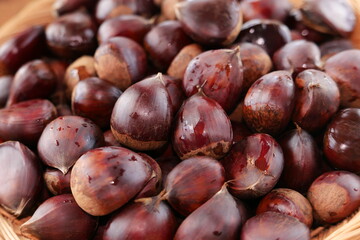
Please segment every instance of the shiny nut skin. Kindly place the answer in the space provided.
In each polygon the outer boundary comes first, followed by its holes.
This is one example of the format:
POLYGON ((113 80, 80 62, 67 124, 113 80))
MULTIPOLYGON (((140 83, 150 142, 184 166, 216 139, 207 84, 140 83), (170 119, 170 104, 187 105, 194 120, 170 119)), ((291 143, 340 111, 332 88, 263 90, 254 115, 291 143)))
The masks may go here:
POLYGON ((43 175, 44 181, 48 190, 54 195, 59 195, 64 194, 71 193, 70 184, 71 171, 64 175, 60 170, 51 168, 46 168, 43 175))

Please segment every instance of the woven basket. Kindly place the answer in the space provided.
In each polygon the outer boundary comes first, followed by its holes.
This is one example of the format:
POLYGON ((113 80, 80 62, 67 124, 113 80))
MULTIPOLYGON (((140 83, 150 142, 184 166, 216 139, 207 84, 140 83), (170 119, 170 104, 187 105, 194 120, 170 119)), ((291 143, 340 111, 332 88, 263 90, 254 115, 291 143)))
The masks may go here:
MULTIPOLYGON (((53 20, 54 16, 51 9, 54 0, 35 0, 30 4, 28 5, 13 18, 0 28, 0 45, 17 33, 33 25, 45 25, 53 20)), ((360 210, 359 210, 339 224, 320 227, 311 231, 311 240, 360 240, 360 210)), ((19 230, 20 225, 28 219, 24 219, 18 220, 4 210, 0 208, 0 240, 29 240, 22 236, 19 230)), ((360 49, 360 0, 349 0, 355 9, 357 16, 357 23, 355 30, 350 38, 354 45, 356 47, 360 49)), ((303 0, 289 0, 297 7, 301 6, 303 0)))

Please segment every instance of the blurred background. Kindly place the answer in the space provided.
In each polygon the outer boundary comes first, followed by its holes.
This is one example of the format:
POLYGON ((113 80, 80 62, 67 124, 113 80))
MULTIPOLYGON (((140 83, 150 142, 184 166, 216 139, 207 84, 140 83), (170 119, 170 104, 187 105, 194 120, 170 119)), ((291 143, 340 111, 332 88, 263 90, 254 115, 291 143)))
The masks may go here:
POLYGON ((34 0, 0 0, 0 13, 1 11, 0 18, 0 26, 9 19, 13 16, 23 7, 28 3, 32 2, 34 0))

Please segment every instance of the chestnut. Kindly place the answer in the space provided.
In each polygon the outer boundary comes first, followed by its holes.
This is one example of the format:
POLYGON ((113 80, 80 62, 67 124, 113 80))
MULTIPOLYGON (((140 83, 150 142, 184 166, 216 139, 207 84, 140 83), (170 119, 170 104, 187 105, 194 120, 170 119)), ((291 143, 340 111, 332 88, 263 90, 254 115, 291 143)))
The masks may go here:
POLYGON ((70 184, 71 171, 64 175, 60 170, 51 168, 47 168, 44 172, 43 176, 47 189, 54 195, 59 195, 69 193, 71 193, 70 184))
POLYGON ((113 84, 123 91, 132 84, 142 79, 146 72, 147 67, 146 56, 145 52, 139 44, 129 38, 121 37, 114 37, 100 45, 97 49, 94 56, 95 60, 95 68, 97 73, 100 78, 113 84))
POLYGON ((327 159, 331 165, 337 168, 350 171, 356 173, 360 173, 360 154, 359 150, 360 146, 360 141, 359 137, 360 131, 360 108, 346 108, 337 113, 327 127, 325 134, 324 133, 323 151, 327 159))
POLYGON ((53 10, 58 16, 73 12, 83 7, 86 7, 87 10, 93 10, 97 1, 89 0, 56 0, 53 5, 53 10))
POLYGON ((103 134, 99 127, 92 122, 91 120, 77 116, 61 116, 49 123, 44 129, 38 142, 37 148, 39 156, 46 165, 60 170, 65 175, 81 155, 91 149, 102 146, 104 143, 103 134))
POLYGON ((182 87, 182 79, 180 78, 176 78, 166 75, 162 75, 162 79, 169 94, 170 100, 171 100, 171 104, 173 111, 174 114, 177 113, 186 97, 186 96, 182 87))
POLYGON ((20 67, 27 62, 40 56, 42 46, 45 41, 44 32, 44 26, 34 26, 24 30, 12 37, 7 41, 1 45, 0 50, 0 71, 1 75, 8 74, 14 74, 18 69, 20 67))
POLYGON ((182 1, 175 5, 175 9, 176 17, 180 22, 185 32, 194 40, 199 43, 207 45, 219 45, 226 46, 234 42, 240 31, 242 24, 242 13, 239 2, 235 0, 225 0, 221 1, 215 0, 198 0, 196 1, 182 1))
POLYGON ((296 90, 295 105, 292 117, 293 121, 306 130, 310 132, 318 131, 324 128, 331 118, 338 110, 340 103, 340 92, 338 87, 334 80, 328 75, 322 71, 309 69, 310 70, 305 70, 298 74, 295 80, 296 90))
POLYGON ((243 85, 243 68, 240 56, 240 48, 233 49, 220 49, 207 51, 202 53, 189 62, 183 78, 183 87, 187 96, 191 96, 199 92, 199 85, 206 96, 211 98, 218 102, 226 112, 231 112, 235 107, 239 100, 243 85))
POLYGON ((47 100, 36 99, 34 100, 30 100, 18 103, 6 108, 0 110, 0 135, 3 140, 14 140, 19 141, 27 145, 31 146, 36 145, 38 140, 47 124, 51 122, 57 115, 55 106, 51 102, 47 100))
POLYGON ((150 178, 153 170, 147 161, 141 156, 130 150, 120 147, 104 147, 91 150, 82 155, 76 162, 72 169, 70 182, 71 190, 77 203, 83 210, 92 215, 97 216, 101 216, 106 215, 121 207, 133 198, 137 193, 141 191, 150 178))
POLYGON ((110 125, 110 119, 113 108, 116 102, 122 93, 120 90, 110 83, 109 83, 98 78, 88 78, 79 82, 74 88, 72 93, 72 97, 71 104, 73 113, 79 116, 87 118, 93 121, 100 127, 104 129, 108 128, 110 125))
POLYGON ((360 207, 360 177, 356 174, 345 171, 333 171, 322 174, 313 182, 308 191, 307 196, 314 210, 314 217, 325 223, 335 223, 342 220, 352 214, 357 209, 360 207))
POLYGON ((246 217, 245 206, 228 192, 226 182, 221 190, 206 202, 189 215, 181 224, 178 229, 173 240, 211 239, 234 240, 238 238, 242 224, 246 221, 246 217))
POLYGON ((47 98, 53 93, 56 88, 57 84, 57 77, 51 68, 47 63, 42 60, 33 60, 22 66, 16 73, 10 88, 10 91, 7 103, 7 106, 9 106, 19 102, 32 99, 43 98, 47 98))
POLYGON ((21 216, 25 214, 29 214, 29 211, 40 201, 39 196, 41 192, 43 184, 42 183, 41 169, 38 158, 31 150, 21 143, 16 141, 8 141, 0 144, 0 165, 1 163, 0 173, 2 177, 0 182, 1 186, 0 197, 0 206, 16 217, 21 216))
POLYGON ((167 240, 172 239, 178 226, 177 220, 173 211, 166 203, 162 201, 158 202, 158 200, 155 196, 154 198, 145 198, 139 199, 134 202, 127 205, 114 214, 109 220, 103 234, 103 240, 133 239, 134 240, 148 239, 167 240))
POLYGON ((57 19, 53 22, 48 25, 45 32, 46 36, 46 40, 49 47, 57 56, 64 58, 75 58, 80 56, 84 54, 89 54, 93 52, 95 48, 96 44, 96 34, 97 28, 95 23, 93 19, 88 14, 81 12, 74 12, 62 16, 57 19))
POLYGON ((243 14, 244 20, 245 22, 254 19, 274 19, 280 21, 284 21, 288 18, 291 11, 293 7, 290 0, 265 0, 267 1, 259 0, 244 0, 240 3, 243 14))
POLYGON ((105 146, 116 146, 120 147, 121 145, 116 139, 111 130, 106 130, 108 131, 104 132, 104 136, 105 146))
POLYGON ((258 205, 256 212, 258 215, 264 212, 271 211, 276 212, 288 215, 296 218, 302 222, 310 228, 312 226, 313 218, 312 211, 312 207, 309 202, 304 196, 297 192, 291 189, 283 188, 278 188, 273 190, 269 193, 262 199, 258 205))
POLYGON ((186 35, 178 21, 164 21, 153 28, 147 33, 144 39, 144 45, 145 49, 148 53, 151 60, 155 67, 156 67, 160 70, 166 70, 169 66, 172 61, 182 48, 191 43, 191 39, 186 35))
POLYGON ((353 107, 360 108, 360 89, 357 76, 360 74, 360 69, 357 64, 360 60, 360 50, 355 49, 343 51, 331 57, 325 62, 324 69, 327 74, 336 82, 340 90, 340 95, 341 105, 344 107, 353 107))
POLYGON ((165 84, 161 72, 158 75, 147 78, 133 85, 124 91, 124 92, 117 101, 114 107, 111 118, 111 129, 116 139, 123 145, 138 150, 152 150, 157 149, 165 145, 168 140, 171 128, 172 121, 174 117, 172 102, 165 84))
POLYGON ((283 214, 275 212, 265 212, 249 219, 244 225, 241 232, 240 237, 241 240, 262 240, 277 239, 306 240, 310 240, 310 231, 308 227, 297 219, 293 217, 283 214))
POLYGON ((100 26, 98 30, 97 36, 99 43, 105 42, 109 40, 110 38, 120 36, 129 38, 133 40, 142 45, 145 36, 151 29, 152 25, 150 21, 140 16, 132 15, 122 15, 117 17, 111 18, 103 22, 100 26))
POLYGON ((273 135, 278 135, 284 130, 290 121, 294 106, 295 100, 295 85, 289 71, 276 71, 267 74, 258 79, 250 88, 245 96, 243 108, 243 116, 246 123, 252 130, 259 132, 267 133, 273 135))
POLYGON ((175 8, 176 10, 176 4, 185 0, 161 0, 161 13, 167 21, 168 20, 174 20, 178 19, 176 17, 175 8))
POLYGON ((185 101, 177 114, 174 127, 174 131, 172 139, 174 150, 181 159, 186 159, 195 156, 209 156, 218 159, 223 158, 230 149, 233 139, 233 134, 230 120, 221 106, 214 100, 208 97, 200 90, 200 92, 192 96, 185 101))
POLYGON ((175 210, 182 215, 186 216, 198 208, 213 196, 217 192, 219 191, 224 183, 225 177, 224 169, 218 161, 210 157, 200 156, 189 158, 183 161, 173 168, 166 178, 162 199, 166 199, 175 210))
POLYGON ((347 39, 336 39, 334 40, 326 41, 319 46, 321 53, 321 60, 324 62, 326 62, 326 60, 334 55, 343 51, 350 50, 354 48, 354 47, 351 41, 347 39))
POLYGON ((84 239, 83 240, 91 239, 97 227, 97 219, 87 214, 79 208, 71 194, 65 194, 57 196, 48 199, 39 206, 30 219, 20 226, 20 230, 23 236, 25 236, 31 239, 42 239, 61 240, 65 239, 70 240, 84 239))
POLYGON ((9 94, 11 85, 13 80, 13 76, 11 75, 0 76, 0 108, 6 107, 5 106, 8 99, 9 94))
POLYGON ((233 195, 241 199, 248 198, 256 198, 264 195, 270 191, 275 186, 279 179, 283 169, 284 163, 284 158, 282 150, 279 144, 269 135, 261 133, 257 133, 249 136, 234 145, 229 153, 222 161, 228 182, 229 190, 233 195))

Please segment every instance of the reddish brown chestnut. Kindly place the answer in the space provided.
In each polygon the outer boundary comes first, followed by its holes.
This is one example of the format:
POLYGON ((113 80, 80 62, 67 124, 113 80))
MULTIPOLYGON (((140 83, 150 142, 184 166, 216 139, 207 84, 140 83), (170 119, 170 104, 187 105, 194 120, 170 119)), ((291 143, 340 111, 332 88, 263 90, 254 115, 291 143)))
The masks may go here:
POLYGON ((7 140, 16 140, 21 142, 30 146, 36 145, 38 140, 41 135, 43 130, 47 124, 51 122, 57 115, 55 107, 50 101, 46 100, 41 100, 38 99, 34 100, 30 100, 15 104, 7 108, 0 110, 0 135, 2 139, 7 140))
POLYGON ((327 74, 336 82, 340 90, 341 105, 345 107, 360 107, 360 84, 358 84, 358 77, 360 73, 360 68, 357 63, 360 62, 360 50, 354 50, 348 50, 338 53, 331 57, 325 62, 324 69, 327 74))
POLYGON ((266 194, 275 186, 279 179, 283 169, 284 159, 282 150, 279 144, 269 135, 260 133, 251 135, 237 143, 233 146, 230 152, 222 161, 226 173, 226 177, 229 182, 229 189, 232 194, 239 198, 255 198, 266 194))
POLYGON ((293 217, 283 214, 275 212, 265 212, 249 219, 244 225, 241 232, 240 239, 243 240, 262 240, 277 239, 306 240, 310 240, 310 231, 308 227, 304 224, 293 217))
POLYGON ((145 198, 136 200, 123 208, 112 217, 108 222, 103 235, 103 240, 133 239, 134 240, 149 239, 166 240, 173 239, 178 223, 172 209, 164 202, 160 201, 155 197, 153 198, 145 198))
POLYGON ((290 121, 295 101, 295 85, 291 76, 290 72, 284 71, 276 71, 265 75, 255 82, 248 91, 244 99, 243 112, 243 116, 247 125, 254 131, 266 133, 273 135, 277 135, 283 131, 290 121))
POLYGON ((242 13, 239 2, 235 0, 225 0, 221 1, 215 0, 199 0, 195 1, 183 1, 177 4, 175 8, 176 17, 180 21, 183 28, 186 33, 197 42, 207 45, 221 45, 225 46, 230 44, 235 40, 239 33, 242 25, 242 13))
POLYGON ((93 121, 100 127, 104 129, 109 128, 110 124, 110 119, 114 105, 122 93, 119 89, 110 83, 102 80, 98 78, 89 78, 79 82, 74 88, 72 94, 71 104, 73 113, 79 116, 87 118, 93 121))
POLYGON ((331 171, 323 174, 314 181, 310 187, 307 196, 314 209, 315 215, 313 216, 326 223, 335 223, 342 220, 350 215, 360 206, 360 177, 352 173, 344 171, 331 171))
POLYGON ((173 107, 169 93, 162 78, 163 78, 161 74, 145 79, 131 86, 123 93, 115 104, 111 118, 111 128, 115 137, 121 144, 137 150, 151 150, 159 148, 167 142, 169 137, 171 125, 173 118, 173 107))
POLYGON ((178 21, 165 21, 152 28, 144 38, 144 46, 149 55, 149 56, 153 63, 158 69, 162 70, 166 70, 169 66, 172 61, 182 48, 191 43, 191 39, 186 35, 178 21))
POLYGON ((185 217, 195 210, 212 197, 215 193, 219 191, 224 183, 225 177, 224 169, 219 162, 212 158, 208 157, 193 157, 183 161, 176 166, 167 176, 162 197, 167 200, 174 209, 185 217))
POLYGON ((295 80, 296 88, 295 106, 292 118, 298 125, 308 131, 312 132, 323 129, 331 118, 338 110, 340 103, 340 94, 338 86, 331 77, 322 71, 314 70, 305 70, 298 74, 295 80))
POLYGON ((242 224, 246 219, 245 206, 240 201, 236 199, 228 192, 226 184, 225 183, 221 190, 206 202, 189 215, 181 224, 176 233, 174 240, 191 240, 195 239, 220 240, 234 240, 238 238, 242 224))
POLYGON ((81 155, 91 149, 105 145, 104 144, 103 134, 98 126, 88 119, 77 116, 63 116, 57 118, 47 125, 42 133, 37 146, 39 156, 45 164, 58 169, 65 175, 81 155))
POLYGON ((175 124, 173 137, 172 141, 174 149, 179 157, 183 159, 198 155, 202 156, 204 155, 219 159, 225 155, 230 149, 233 139, 233 135, 231 123, 225 112, 216 101, 206 96, 200 91, 199 93, 194 95, 185 101, 177 114, 177 118, 175 124))
POLYGON ((360 109, 356 108, 348 108, 342 110, 338 113, 335 116, 328 126, 326 131, 324 135, 323 151, 330 164, 337 168, 347 170, 356 173, 360 173, 360 141, 359 137, 360 133, 360 109))
POLYGON ((68 240, 91 239, 97 227, 97 219, 85 213, 76 203, 72 195, 70 194, 65 194, 50 198, 41 204, 30 219, 22 225, 21 224, 20 230, 23 235, 31 239, 42 239, 61 240, 66 239, 68 240))
POLYGON ((219 103, 226 112, 231 112, 235 107, 239 99, 243 84, 243 69, 240 54, 240 48, 233 49, 235 50, 225 49, 212 50, 202 53, 190 61, 186 69, 183 80, 183 87, 187 96, 191 96, 198 93, 200 86, 205 95, 213 99, 219 103))
POLYGON ((33 152, 24 145, 19 142, 11 141, 7 141, 7 142, 0 144, 0 165, 1 163, 0 173, 2 177, 0 182, 1 186, 0 195, 0 206, 10 213, 17 217, 25 213, 29 213, 28 211, 40 200, 39 197, 43 185, 42 180, 40 164, 39 160, 33 152))
POLYGON ((140 80, 145 75, 147 66, 146 55, 143 49, 139 44, 132 40, 124 37, 115 37, 101 44, 96 51, 94 56, 95 60, 95 68, 98 75, 101 79, 108 81, 118 87, 123 91, 132 84, 140 80))
POLYGON ((125 204, 139 192, 141 191, 152 175, 152 168, 141 156, 127 149, 119 147, 104 147, 91 150, 80 157, 73 167, 71 174, 71 190, 76 201, 83 210, 92 215, 97 216, 106 215, 119 208, 125 204))
POLYGON ((260 214, 269 211, 282 213, 296 218, 302 222, 310 228, 312 226, 313 218, 312 211, 312 207, 309 202, 304 196, 297 192, 291 189, 283 188, 279 188, 273 190, 264 197, 260 202, 255 213, 260 214))
POLYGON ((16 73, 12 82, 8 99, 7 106, 9 106, 22 101, 33 99, 42 98, 46 98, 50 96, 54 91, 57 85, 57 77, 51 68, 47 63, 42 60, 34 60, 22 66, 16 73))
POLYGON ((47 188, 52 194, 57 195, 69 193, 71 193, 70 184, 71 171, 64 175, 60 170, 51 168, 47 168, 43 174, 45 183, 47 187, 47 188))

